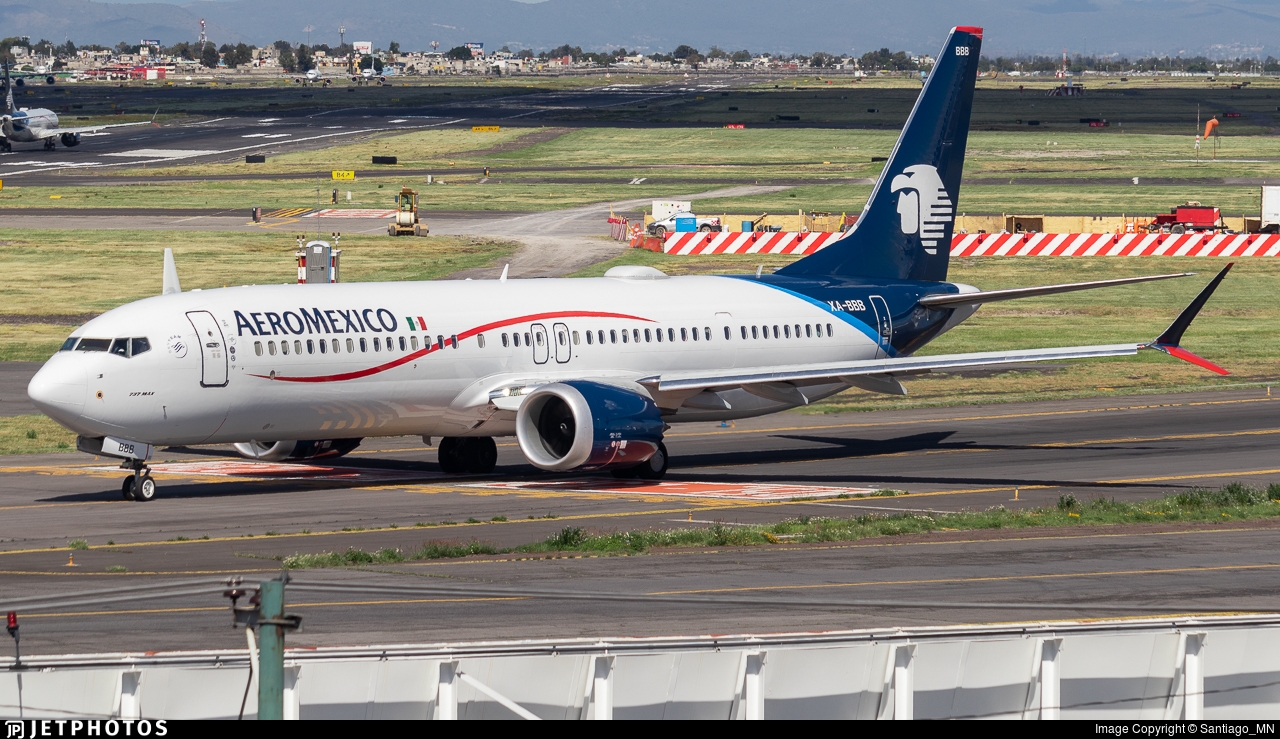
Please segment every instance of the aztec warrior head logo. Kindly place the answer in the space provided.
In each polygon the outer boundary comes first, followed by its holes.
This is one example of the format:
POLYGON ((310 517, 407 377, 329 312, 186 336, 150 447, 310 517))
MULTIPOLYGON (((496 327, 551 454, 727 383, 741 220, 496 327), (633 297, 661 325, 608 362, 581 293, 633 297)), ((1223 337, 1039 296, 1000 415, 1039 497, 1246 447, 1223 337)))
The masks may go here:
POLYGON ((905 168, 904 173, 894 177, 891 183, 891 192, 900 192, 897 209, 901 220, 901 229, 904 234, 918 234, 928 255, 937 254, 937 243, 943 239, 945 225, 951 221, 953 216, 953 205, 934 166, 926 165, 915 165, 905 168))

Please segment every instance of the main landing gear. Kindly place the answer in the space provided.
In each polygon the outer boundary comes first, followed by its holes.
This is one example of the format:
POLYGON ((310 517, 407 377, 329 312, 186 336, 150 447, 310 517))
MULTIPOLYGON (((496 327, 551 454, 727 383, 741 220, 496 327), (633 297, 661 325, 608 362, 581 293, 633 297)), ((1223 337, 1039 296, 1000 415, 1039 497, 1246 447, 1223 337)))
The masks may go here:
POLYGON ((124 500, 131 500, 145 502, 153 500, 156 496, 157 486, 150 474, 150 469, 142 460, 127 460, 121 463, 121 469, 132 469, 133 473, 125 478, 122 484, 122 492, 124 500))
POLYGON ((488 474, 496 467, 496 442, 490 437, 443 437, 438 447, 438 460, 442 471, 451 474, 488 474))
POLYGON ((10 142, 6 139, 0 139, 0 152, 7 153, 12 152, 12 146, 10 142))
POLYGON ((44 150, 49 151, 53 151, 56 147, 55 140, 52 138, 45 138, 43 144, 44 150))

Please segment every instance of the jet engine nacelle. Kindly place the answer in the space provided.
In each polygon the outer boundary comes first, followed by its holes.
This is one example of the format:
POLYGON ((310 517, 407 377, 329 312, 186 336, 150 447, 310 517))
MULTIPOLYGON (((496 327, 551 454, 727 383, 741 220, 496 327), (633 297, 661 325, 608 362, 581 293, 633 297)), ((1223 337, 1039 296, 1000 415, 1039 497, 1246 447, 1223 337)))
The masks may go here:
POLYGON ((658 451, 665 426, 658 408, 650 398, 635 392, 603 383, 587 381, 567 381, 539 387, 527 396, 517 413, 516 428, 520 449, 530 462, 541 469, 558 471, 632 467, 646 461, 658 451))
POLYGON ((64 133, 59 137, 64 147, 72 147, 77 146, 80 142, 79 134, 69 133, 64 133))
POLYGON ((355 449, 363 439, 353 439, 261 442, 255 441, 233 444, 236 451, 245 458, 261 461, 275 462, 282 461, 296 461, 339 457, 355 449))

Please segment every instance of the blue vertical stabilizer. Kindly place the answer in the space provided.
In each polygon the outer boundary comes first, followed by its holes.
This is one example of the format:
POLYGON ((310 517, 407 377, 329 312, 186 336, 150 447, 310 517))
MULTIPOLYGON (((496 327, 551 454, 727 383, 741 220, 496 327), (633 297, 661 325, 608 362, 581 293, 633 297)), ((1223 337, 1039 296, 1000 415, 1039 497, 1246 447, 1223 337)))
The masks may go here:
POLYGON ((817 253, 779 270, 777 274, 796 277, 829 276, 944 281, 947 275, 950 246, 963 166, 983 29, 963 26, 953 28, 937 59, 912 112, 859 219, 847 236, 817 253))

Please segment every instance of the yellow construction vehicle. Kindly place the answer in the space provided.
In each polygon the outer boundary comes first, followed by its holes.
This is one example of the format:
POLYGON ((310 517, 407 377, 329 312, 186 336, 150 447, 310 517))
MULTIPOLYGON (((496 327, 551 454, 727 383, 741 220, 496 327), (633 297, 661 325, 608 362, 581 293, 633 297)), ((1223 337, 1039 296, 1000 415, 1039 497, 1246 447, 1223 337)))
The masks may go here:
POLYGON ((420 222, 418 211, 418 192, 403 186, 401 192, 396 196, 397 210, 394 221, 388 224, 388 235, 392 236, 409 235, 419 236, 426 235, 429 231, 427 224, 420 222))

